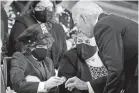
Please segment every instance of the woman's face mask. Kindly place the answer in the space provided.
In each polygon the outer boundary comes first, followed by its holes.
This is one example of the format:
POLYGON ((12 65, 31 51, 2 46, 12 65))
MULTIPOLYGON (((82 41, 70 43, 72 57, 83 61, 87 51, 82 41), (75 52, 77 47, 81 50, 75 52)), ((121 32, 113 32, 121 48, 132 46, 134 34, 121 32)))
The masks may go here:
POLYGON ((77 37, 76 40, 76 45, 77 51, 80 57, 84 60, 85 60, 91 57, 95 54, 97 50, 97 46, 92 44, 92 43, 91 39, 84 37, 86 36, 81 37, 83 36, 79 37, 77 37))
POLYGON ((36 6, 35 9, 35 13, 34 13, 37 20, 44 23, 44 22, 49 21, 51 22, 53 19, 54 14, 54 10, 53 7, 48 7, 40 6, 36 6))
POLYGON ((91 57, 95 54, 97 50, 97 46, 91 46, 83 43, 81 44, 77 44, 76 49, 77 47, 77 51, 80 57, 84 60, 85 60, 91 57))
POLYGON ((37 20, 43 23, 46 22, 47 17, 46 14, 46 10, 40 11, 36 11, 35 9, 35 16, 37 20))

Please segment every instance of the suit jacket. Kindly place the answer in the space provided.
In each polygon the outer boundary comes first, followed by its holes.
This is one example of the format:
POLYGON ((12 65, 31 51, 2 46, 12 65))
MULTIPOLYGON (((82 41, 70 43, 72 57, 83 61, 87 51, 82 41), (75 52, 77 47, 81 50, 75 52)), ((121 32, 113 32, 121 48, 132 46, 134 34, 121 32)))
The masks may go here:
MULTIPOLYGON (((64 56, 61 60, 60 64, 59 71, 58 75, 60 76, 64 76, 68 79, 72 77, 76 76, 82 80, 86 82, 89 81, 92 86, 92 87, 95 92, 96 93, 102 93, 103 91, 104 85, 105 87, 106 77, 102 77, 97 80, 92 80, 91 72, 90 71, 88 66, 86 62, 81 58, 80 53, 81 52, 77 51, 77 48, 73 48, 75 49, 71 49, 70 51, 66 52, 64 56)), ((60 89, 60 93, 88 93, 88 91, 82 91, 75 89, 71 92, 64 88, 66 87, 63 85, 62 85, 58 88, 60 89)), ((93 51, 94 53, 97 51, 93 51)))
POLYGON ((103 61, 106 66, 107 66, 108 70, 108 75, 106 85, 104 89, 103 93, 119 93, 120 87, 122 86, 121 81, 120 81, 124 74, 125 79, 124 80, 125 88, 127 88, 129 84, 129 82, 133 80, 135 70, 137 66, 138 60, 138 24, 128 19, 121 17, 119 17, 115 15, 111 15, 101 14, 97 23, 95 26, 94 30, 94 34, 101 56, 101 58, 105 61, 103 61))
MULTIPOLYGON (((24 31, 31 25, 33 24, 37 24, 37 21, 34 16, 30 14, 25 14, 27 15, 19 16, 17 17, 15 21, 15 23, 12 29, 11 28, 11 32, 9 38, 8 54, 8 56, 11 56, 17 51, 16 46, 16 41, 19 35, 24 31)), ((51 32, 53 37, 55 40, 55 41, 52 46, 51 56, 50 57, 53 61, 55 64, 56 67, 58 63, 58 60, 59 62, 61 56, 63 55, 67 48, 66 43, 66 39, 63 28, 62 27, 60 24, 52 23, 52 29, 50 29, 50 33, 51 32)))
MULTIPOLYGON (((37 61, 31 56, 25 56, 19 52, 15 52, 12 57, 11 64, 10 77, 13 89, 18 93, 37 93, 38 87, 39 82, 27 82, 25 79, 26 76, 30 75, 38 77, 40 80, 41 81, 48 81, 46 80, 50 78, 50 77, 55 75, 54 67, 53 63, 51 59, 47 58, 42 62, 37 61)), ((47 93, 57 93, 57 89, 53 90, 47 93), (51 92, 52 91, 54 92, 51 92)))

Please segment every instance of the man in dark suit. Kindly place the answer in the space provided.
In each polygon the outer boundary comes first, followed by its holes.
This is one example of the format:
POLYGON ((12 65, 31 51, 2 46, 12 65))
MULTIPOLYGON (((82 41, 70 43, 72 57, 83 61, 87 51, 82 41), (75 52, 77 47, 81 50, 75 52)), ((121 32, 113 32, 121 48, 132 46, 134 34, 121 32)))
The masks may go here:
MULTIPOLYGON (((111 14, 112 15, 103 14, 103 10, 96 4, 92 2, 84 2, 80 1, 72 8, 72 12, 74 21, 77 26, 81 31, 83 33, 87 36, 90 37, 95 37, 97 45, 99 49, 99 51, 100 57, 105 61, 103 61, 106 66, 108 70, 108 74, 106 84, 103 93, 120 93, 121 88, 122 86, 125 92, 123 93, 138 93, 137 88, 137 84, 138 78, 135 74, 135 71, 137 67, 138 61, 138 24, 128 19, 111 14), (122 83, 121 81, 124 76, 124 80, 122 83)), ((79 83, 82 81, 77 78, 70 78, 66 83, 66 87, 71 88, 83 89, 83 88, 87 89, 85 82, 83 83, 79 83)), ((97 82, 101 81, 99 79, 95 81, 97 82)), ((96 86, 92 84, 92 88, 96 86)))

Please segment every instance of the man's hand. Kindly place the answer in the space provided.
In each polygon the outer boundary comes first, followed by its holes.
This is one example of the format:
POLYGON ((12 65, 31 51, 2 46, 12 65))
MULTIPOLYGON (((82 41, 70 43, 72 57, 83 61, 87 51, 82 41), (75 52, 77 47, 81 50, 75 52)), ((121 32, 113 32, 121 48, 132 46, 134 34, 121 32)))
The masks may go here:
POLYGON ((87 82, 85 82, 76 77, 71 77, 73 78, 70 78, 66 81, 65 86, 66 89, 67 87, 69 91, 72 91, 74 87, 75 88, 76 88, 80 90, 88 90, 87 82))
POLYGON ((51 89, 52 88, 60 85, 64 83, 63 82, 62 78, 54 76, 52 77, 45 82, 45 89, 51 89))
POLYGON ((25 78, 27 82, 40 82, 40 79, 38 77, 29 75, 27 76, 25 77, 27 78, 25 78))

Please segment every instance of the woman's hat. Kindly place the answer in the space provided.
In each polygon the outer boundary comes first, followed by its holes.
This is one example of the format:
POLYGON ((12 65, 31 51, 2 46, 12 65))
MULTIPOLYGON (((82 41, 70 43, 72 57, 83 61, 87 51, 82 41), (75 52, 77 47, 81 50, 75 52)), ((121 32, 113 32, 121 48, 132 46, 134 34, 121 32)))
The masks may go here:
POLYGON ((50 32, 49 32, 47 24, 43 23, 39 24, 34 24, 29 27, 23 32, 21 34, 17 39, 17 41, 21 42, 25 45, 30 44, 31 46, 42 45, 49 45, 49 44, 54 42, 54 40, 50 32))

